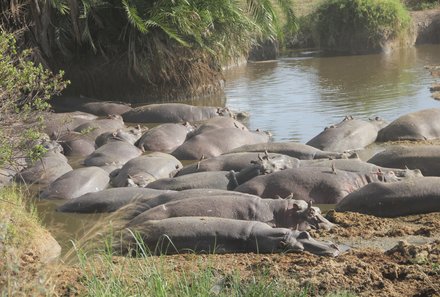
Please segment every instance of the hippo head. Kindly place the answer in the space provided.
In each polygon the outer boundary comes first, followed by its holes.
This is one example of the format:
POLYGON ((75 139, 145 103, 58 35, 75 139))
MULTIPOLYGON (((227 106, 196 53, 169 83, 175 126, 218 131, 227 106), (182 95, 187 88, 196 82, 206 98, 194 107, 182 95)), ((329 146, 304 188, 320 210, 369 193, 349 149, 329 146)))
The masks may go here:
POLYGON ((261 175, 264 175, 291 168, 295 168, 299 167, 300 160, 293 158, 287 158, 281 155, 269 156, 268 152, 266 151, 263 156, 258 155, 258 160, 251 161, 251 164, 256 165, 259 169, 261 175))
POLYGON ((339 255, 340 251, 339 247, 335 244, 331 242, 327 241, 319 241, 312 238, 308 232, 304 231, 292 230, 285 242, 285 248, 289 251, 306 251, 317 255, 324 256, 330 256, 335 257, 339 255))
POLYGON ((377 116, 373 118, 369 118, 369 122, 372 124, 379 130, 383 128, 388 125, 388 122, 377 116))
POLYGON ((416 177, 423 177, 423 176, 422 172, 418 169, 416 169, 412 170, 407 168, 408 169, 393 169, 394 172, 397 177, 403 180, 404 179, 408 179, 416 177))
POLYGON ((300 200, 288 199, 287 207, 285 215, 287 216, 286 221, 286 227, 293 228, 300 230, 320 229, 329 230, 335 225, 322 216, 320 209, 317 207, 313 207, 311 201, 307 203, 306 201, 300 200))
POLYGON ((142 174, 137 174, 135 175, 128 175, 127 178, 127 187, 140 187, 144 188, 147 187, 148 184, 156 180, 152 176, 148 175, 146 176, 142 174))

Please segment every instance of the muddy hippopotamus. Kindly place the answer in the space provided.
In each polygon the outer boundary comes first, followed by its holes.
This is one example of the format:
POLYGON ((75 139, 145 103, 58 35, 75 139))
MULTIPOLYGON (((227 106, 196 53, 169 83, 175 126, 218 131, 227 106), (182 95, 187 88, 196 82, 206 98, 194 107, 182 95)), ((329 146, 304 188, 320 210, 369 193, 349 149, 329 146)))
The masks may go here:
POLYGON ((330 229, 334 226, 321 215, 320 209, 312 206, 303 200, 283 199, 262 199, 256 196, 214 197, 203 197, 193 198, 176 201, 157 206, 146 211, 139 215, 128 224, 127 228, 133 225, 137 225, 144 221, 151 220, 159 220, 174 217, 199 216, 217 217, 241 220, 265 222, 273 227, 293 228, 302 231, 312 229, 330 229))
POLYGON ((112 177, 112 185, 116 187, 134 186, 145 187, 150 183, 158 179, 172 177, 178 169, 182 168, 181 162, 169 154, 157 152, 154 152, 147 155, 140 156, 129 161, 117 172, 112 177))
POLYGON ((133 145, 139 140, 142 135, 143 129, 139 126, 135 126, 137 127, 130 127, 122 129, 119 129, 115 131, 111 132, 106 132, 102 134, 99 135, 95 140, 95 144, 98 148, 110 142, 121 141, 123 141, 129 143, 133 145))
POLYGON ((393 217, 434 212, 440 212, 440 177, 420 177, 409 180, 396 183, 372 183, 348 195, 336 205, 336 211, 350 211, 373 215, 383 217, 393 217))
POLYGON ((153 198, 148 198, 146 199, 142 198, 138 199, 134 202, 127 205, 127 206, 120 209, 117 216, 123 221, 127 222, 133 219, 145 211, 151 208, 170 202, 183 200, 187 199, 208 197, 212 198, 217 197, 224 199, 226 197, 234 198, 239 197, 259 197, 257 196, 238 192, 214 189, 191 189, 177 192, 169 191, 158 196, 153 198))
POLYGON ((81 112, 59 113, 55 113, 50 112, 46 113, 43 113, 44 123, 44 132, 48 134, 52 139, 57 139, 58 137, 66 132, 74 130, 77 127, 84 124, 97 119, 97 116, 90 114, 81 112))
POLYGON ((121 166, 130 160, 139 156, 143 153, 140 149, 129 143, 121 141, 111 142, 104 145, 97 149, 84 160, 84 165, 89 166, 102 166, 112 164, 122 165, 121 166))
POLYGON ((84 157, 89 155, 95 151, 95 144, 94 140, 90 137, 81 133, 73 131, 69 131, 62 134, 57 140, 61 144, 63 148, 64 154, 67 156, 84 156, 84 157))
POLYGON ((401 145, 397 146, 392 146, 377 154, 366 162, 381 166, 399 168, 419 169, 424 176, 440 176, 440 147, 436 145, 401 145))
POLYGON ((379 118, 377 117, 368 121, 353 119, 350 115, 349 117, 345 117, 343 121, 337 124, 326 127, 324 131, 310 140, 306 144, 325 151, 343 152, 349 150, 361 149, 374 142, 375 142, 379 130, 383 128, 387 123, 379 118))
POLYGON ((142 188, 112 188, 110 189, 106 189, 102 191, 89 193, 83 195, 77 198, 69 200, 64 204, 57 208, 57 211, 64 212, 87 213, 92 213, 113 212, 126 205, 140 199, 150 199, 168 191, 142 188))
MULTIPOLYGON (((199 172, 212 171, 232 171, 238 172, 247 167, 254 162, 263 162, 264 160, 272 162, 274 166, 283 169, 300 167, 299 166, 300 161, 295 158, 280 154, 251 152, 245 152, 241 153, 233 153, 222 155, 215 157, 201 160, 193 164, 184 167, 175 175, 178 176, 199 172)), ((270 166, 266 166, 268 170, 270 166)))
POLYGON ((79 197, 87 193, 100 191, 106 188, 109 182, 109 176, 106 171, 98 167, 88 167, 84 168, 81 168, 70 171, 60 177, 53 182, 45 189, 40 194, 40 199, 71 199, 79 197))
POLYGON ((235 191, 253 194, 262 197, 272 198, 276 196, 286 196, 292 193, 294 199, 309 201, 320 204, 333 204, 338 202, 350 193, 374 181, 393 182, 398 180, 393 173, 369 173, 367 174, 344 171, 333 168, 315 167, 299 167, 301 168, 288 169, 270 174, 258 176, 237 187, 235 191))
POLYGON ((339 248, 331 242, 317 241, 312 238, 308 232, 304 231, 291 230, 287 228, 273 228, 267 224, 260 222, 208 217, 178 217, 155 221, 145 221, 133 226, 129 229, 124 229, 121 235, 116 238, 114 249, 123 253, 136 254, 143 251, 136 243, 141 241, 151 254, 172 254, 184 252, 209 253, 245 253, 249 252, 260 253, 293 252, 307 251, 318 255, 335 256, 339 255, 339 248), (138 235, 135 239, 134 234, 138 235))
POLYGON ((137 141, 136 146, 147 151, 155 151, 167 153, 171 153, 173 151, 182 144, 184 143, 187 138, 188 133, 194 130, 193 126, 187 122, 183 123, 166 123, 153 128, 143 134, 141 138, 137 141))
POLYGON ((51 103, 56 112, 61 112, 78 111, 85 112, 99 116, 106 116, 110 114, 120 115, 132 109, 128 103, 115 101, 102 101, 84 96, 80 96, 64 96, 54 99, 51 103))
POLYGON ((405 140, 415 141, 420 140, 431 140, 440 138, 440 123, 438 120, 440 117, 440 108, 432 108, 410 113, 402 116, 392 122, 387 126, 379 131, 377 141, 381 142, 405 140))
POLYGON ((88 122, 78 126, 73 131, 79 132, 92 138, 90 139, 95 139, 101 134, 107 132, 111 132, 115 131, 119 129, 123 129, 125 126, 121 116, 117 115, 110 115, 105 119, 100 119, 88 122))
POLYGON ((223 129, 208 130, 207 132, 192 137, 171 153, 180 160, 195 160, 200 159, 203 157, 214 157, 230 151, 240 146, 247 144, 252 144, 264 142, 268 142, 270 138, 269 134, 265 132, 251 132, 242 130, 238 128, 227 128, 223 129))
POLYGON ((256 160, 252 160, 249 165, 243 168, 240 172, 230 171, 212 171, 200 172, 164 179, 160 179, 149 184, 148 187, 157 189, 182 190, 197 188, 208 188, 228 190, 233 190, 241 184, 259 175, 268 174, 296 166, 297 162, 289 163, 290 159, 286 162, 285 158, 280 158, 270 157, 267 153, 256 160))
POLYGON ((244 131, 249 131, 245 125, 234 119, 229 117, 216 117, 208 120, 204 122, 196 129, 190 133, 190 137, 207 132, 208 131, 218 129, 232 128, 236 128, 240 129, 244 131))
POLYGON ((341 170, 345 171, 354 172, 365 174, 373 173, 380 174, 382 173, 388 175, 393 174, 400 180, 407 179, 415 177, 422 177, 423 175, 420 170, 416 169, 415 170, 394 168, 390 168, 378 166, 358 159, 337 159, 333 160, 321 159, 316 160, 303 160, 299 162, 300 167, 330 167, 341 170))
POLYGON ((233 113, 226 108, 211 107, 205 106, 193 106, 185 104, 175 103, 167 103, 163 104, 153 104, 137 107, 123 114, 124 121, 134 123, 176 123, 202 121, 217 116, 228 116, 232 117, 233 113))
POLYGON ((296 158, 301 160, 318 159, 330 159, 353 158, 357 158, 357 154, 346 152, 347 153, 332 152, 322 151, 318 149, 311 146, 299 143, 293 142, 270 142, 266 143, 261 143, 250 145, 244 145, 233 150, 228 153, 249 152, 262 152, 277 153, 285 155, 296 158))
POLYGON ((46 185, 51 183, 64 174, 73 170, 71 166, 67 162, 66 157, 59 152, 49 151, 40 159, 35 161, 30 167, 25 169, 18 173, 15 177, 15 181, 24 183, 29 184, 37 184, 46 185))

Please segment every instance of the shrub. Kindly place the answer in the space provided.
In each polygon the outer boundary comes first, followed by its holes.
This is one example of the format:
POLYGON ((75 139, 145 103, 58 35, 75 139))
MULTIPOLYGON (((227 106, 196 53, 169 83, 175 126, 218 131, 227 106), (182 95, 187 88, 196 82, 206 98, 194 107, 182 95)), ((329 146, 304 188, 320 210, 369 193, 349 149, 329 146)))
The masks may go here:
POLYGON ((315 16, 318 41, 321 47, 331 50, 356 52, 376 50, 380 50, 384 42, 397 37, 409 27, 410 19, 408 12, 402 3, 398 0, 328 0, 318 8, 315 16))
POLYGON ((43 146, 36 144, 29 148, 29 142, 35 141, 41 138, 40 130, 42 123, 38 119, 36 111, 42 111, 47 110, 50 106, 47 101, 54 95, 57 94, 66 87, 67 82, 62 80, 62 71, 54 76, 49 70, 44 69, 42 65, 36 65, 30 60, 31 50, 25 50, 21 51, 17 48, 14 35, 0 29, 0 124, 2 128, 0 131, 0 168, 13 166, 17 162, 18 156, 29 157, 33 159, 39 158, 44 152, 43 146), (22 123, 31 121, 33 123, 27 126, 22 123))

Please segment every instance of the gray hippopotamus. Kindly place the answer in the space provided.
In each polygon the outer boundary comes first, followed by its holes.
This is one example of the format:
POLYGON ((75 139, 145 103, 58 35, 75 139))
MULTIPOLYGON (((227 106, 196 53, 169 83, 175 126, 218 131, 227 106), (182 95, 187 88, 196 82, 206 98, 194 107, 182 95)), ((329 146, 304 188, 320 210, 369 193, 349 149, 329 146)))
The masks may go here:
POLYGON ((161 194, 159 196, 151 198, 140 198, 124 207, 119 210, 117 216, 123 221, 127 222, 133 219, 145 211, 151 208, 170 202, 183 200, 187 199, 208 197, 212 198, 217 197, 223 199, 226 197, 236 198, 234 197, 257 197, 257 196, 244 193, 237 192, 224 190, 212 189, 191 189, 177 192, 171 191, 161 194))
POLYGON ((440 177, 420 177, 409 180, 396 183, 372 183, 348 195, 336 205, 336 211, 350 211, 373 215, 383 217, 393 217, 434 212, 440 212, 440 177))
POLYGON ((238 172, 247 167, 252 163, 263 162, 269 162, 274 164, 264 166, 266 167, 266 173, 269 173, 289 168, 295 168, 300 166, 300 161, 295 158, 280 154, 251 152, 244 152, 242 153, 233 153, 222 155, 215 157, 201 160, 193 164, 185 166, 175 175, 179 176, 198 172, 213 171, 232 171, 238 172), (269 166, 273 166, 273 170, 269 171, 269 166))
POLYGON ((124 121, 134 123, 176 123, 202 121, 217 116, 228 116, 232 117, 233 113, 226 108, 211 107, 205 106, 193 106, 185 104, 175 103, 166 103, 162 104, 153 104, 137 107, 123 114, 124 121))
POLYGON ((258 176, 239 186, 233 190, 241 192, 253 194, 262 197, 272 198, 276 196, 286 196, 292 193, 294 199, 309 201, 320 204, 333 204, 338 202, 348 194, 374 181, 393 182, 399 179, 392 173, 360 173, 344 171, 333 168, 317 167, 299 167, 301 168, 288 169, 270 174, 258 176))
POLYGON ((260 253, 294 252, 307 251, 319 255, 336 256, 340 253, 339 248, 331 242, 317 241, 312 238, 308 232, 304 231, 291 230, 287 228, 273 228, 269 225, 261 222, 209 217, 177 217, 154 221, 143 221, 136 225, 132 225, 130 229, 124 229, 121 235, 116 237, 114 249, 123 253, 136 254, 141 253, 147 256, 144 247, 149 249, 148 254, 172 254, 184 252, 209 253, 246 253, 251 252, 260 253), (142 247, 136 244, 142 241, 142 247))
POLYGON ((337 124, 326 127, 324 131, 310 140, 306 144, 325 151, 343 152, 349 150, 361 149, 370 144, 375 142, 379 130, 386 126, 386 122, 377 117, 368 121, 358 119, 354 119, 350 116, 344 118, 344 120, 337 124))
POLYGON ((178 176, 172 178, 160 179, 147 185, 149 188, 175 190, 177 191, 196 188, 208 188, 228 190, 233 190, 238 186, 259 175, 271 173, 289 168, 296 167, 297 162, 290 163, 291 159, 286 162, 285 156, 279 155, 283 158, 270 157, 267 153, 256 160, 252 160, 248 165, 238 172, 232 171, 214 171, 198 172, 190 174, 178 176))
POLYGON ((330 159, 353 158, 357 158, 357 154, 346 152, 348 153, 332 152, 322 151, 318 149, 311 146, 295 142, 270 142, 266 143, 261 143, 250 145, 244 145, 233 150, 228 153, 249 152, 262 152, 277 153, 282 154, 303 160, 316 159, 330 159))
POLYGON ((112 188, 97 192, 88 193, 74 199, 69 200, 64 204, 57 208, 57 211, 64 212, 87 213, 92 213, 113 212, 126 205, 140 199, 150 199, 164 193, 171 192, 169 191, 141 188, 131 188, 112 188))
POLYGON ((74 130, 77 127, 81 125, 97 119, 97 116, 91 114, 80 112, 60 113, 56 113, 49 112, 43 113, 44 123, 44 132, 49 135, 53 139, 57 139, 58 137, 66 132, 74 130))
POLYGON ((405 140, 415 141, 420 140, 431 140, 440 138, 440 123, 438 120, 440 117, 440 108, 432 108, 410 113, 402 116, 392 122, 387 126, 379 131, 377 141, 381 142, 405 140))
POLYGON ((120 115, 132 109, 128 103, 115 101, 102 101, 84 96, 80 96, 64 96, 53 99, 51 103, 53 108, 58 112, 80 111, 92 114, 99 116, 106 116, 110 114, 120 115))
POLYGON ((155 151, 167 153, 171 153, 173 151, 182 144, 184 143, 187 138, 188 133, 194 130, 193 126, 187 122, 183 123, 166 123, 155 127, 143 134, 141 138, 137 141, 136 146, 147 151, 155 151))
POLYGON ((160 205, 145 211, 130 222, 127 226, 129 228, 133 225, 137 225, 144 221, 151 220, 159 220, 174 217, 199 216, 217 217, 241 220, 265 222, 273 227, 293 228, 298 230, 321 229, 330 230, 334 225, 321 215, 320 209, 312 206, 303 200, 283 199, 262 199, 257 196, 213 197, 208 196, 181 200, 160 205))
POLYGON ((81 168, 70 171, 60 177, 53 182, 45 189, 40 194, 40 199, 70 199, 79 197, 87 193, 100 191, 106 188, 109 182, 109 176, 106 171, 98 167, 88 167, 84 168, 81 168))
POLYGON ((207 132, 211 130, 219 129, 232 128, 236 128, 240 129, 244 131, 249 131, 245 125, 234 119, 229 117, 216 117, 207 120, 200 125, 195 130, 190 133, 190 137, 207 132))
POLYGON ((143 131, 143 130, 139 125, 135 127, 130 127, 122 129, 119 129, 115 131, 111 132, 106 132, 99 135, 95 140, 95 144, 98 148, 110 142, 121 141, 123 141, 129 143, 133 145, 141 138, 143 131))
POLYGON ((401 145, 397 146, 392 146, 377 154, 367 161, 367 162, 381 166, 399 168, 419 169, 424 176, 440 176, 440 147, 436 145, 401 145))
POLYGON ((247 144, 252 144, 264 142, 268 142, 270 138, 269 134, 265 132, 251 132, 242 130, 238 128, 227 128, 223 129, 208 130, 207 132, 192 137, 171 153, 180 160, 193 160, 200 159, 203 157, 214 157, 230 151, 240 146, 247 144))
POLYGON ((37 184, 46 185, 51 183, 64 174, 74 169, 67 163, 66 157, 59 152, 49 151, 42 158, 37 160, 29 167, 23 170, 15 175, 15 181, 30 184, 37 184))
POLYGON ((111 132, 115 131, 119 129, 123 129, 125 126, 121 116, 117 115, 110 115, 104 119, 100 119, 88 122, 78 126, 73 130, 75 131, 87 135, 92 139, 96 139, 100 134, 107 132, 111 132))
POLYGON ((69 156, 84 156, 84 157, 89 155, 95 151, 95 142, 90 136, 82 134, 83 133, 72 131, 68 131, 59 136, 56 140, 63 146, 64 155, 69 156))
POLYGON ((152 153, 135 158, 126 163, 121 169, 112 176, 112 185, 116 187, 136 186, 145 187, 150 183, 158 179, 172 177, 178 169, 182 168, 181 162, 169 154, 157 152, 152 153))
POLYGON ((330 167, 341 170, 346 171, 359 173, 366 174, 373 173, 380 174, 382 173, 387 175, 394 174, 400 180, 407 179, 415 177, 422 177, 423 175, 420 170, 416 169, 415 170, 383 167, 363 161, 359 159, 336 159, 332 160, 326 159, 319 159, 315 160, 301 160, 298 167, 330 167))
POLYGON ((130 160, 139 156, 143 153, 141 150, 135 146, 129 143, 121 141, 111 142, 104 145, 97 149, 91 154, 84 159, 84 165, 89 166, 103 166, 111 164, 121 165, 121 166, 130 160))

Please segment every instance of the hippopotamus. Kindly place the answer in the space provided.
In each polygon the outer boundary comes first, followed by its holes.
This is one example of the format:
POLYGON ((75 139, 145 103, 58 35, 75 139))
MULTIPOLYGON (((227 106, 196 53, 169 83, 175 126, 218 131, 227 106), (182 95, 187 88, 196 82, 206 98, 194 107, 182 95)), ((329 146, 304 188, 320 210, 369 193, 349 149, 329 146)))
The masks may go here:
POLYGON ((245 131, 238 128, 227 128, 223 129, 219 129, 209 130, 206 132, 190 138, 175 150, 171 154, 182 160, 193 160, 200 159, 203 157, 214 157, 230 151, 240 146, 247 144, 252 144, 264 142, 268 142, 270 138, 269 134, 265 132, 255 132, 245 131))
POLYGON ((285 155, 296 158, 301 160, 320 159, 334 159, 353 158, 357 158, 357 155, 354 153, 346 152, 342 153, 338 152, 332 152, 322 151, 318 149, 311 146, 299 143, 293 142, 270 142, 266 143, 261 143, 250 145, 244 145, 232 150, 228 153, 249 152, 264 152, 277 153, 285 155))
POLYGON ((89 193, 83 195, 77 198, 68 201, 56 209, 57 211, 64 212, 87 213, 94 213, 113 212, 126 205, 140 199, 150 199, 164 193, 168 193, 169 191, 141 188, 110 188, 102 191, 89 193))
POLYGON ((117 115, 110 115, 105 119, 100 119, 88 122, 78 126, 73 130, 89 136, 93 139, 95 139, 101 134, 107 132, 112 132, 125 127, 124 123, 121 116, 117 115))
POLYGON ((207 196, 186 199, 167 203, 147 210, 132 220, 127 226, 137 225, 143 221, 152 220, 159 220, 173 217, 202 216, 228 218, 232 219, 264 222, 274 227, 293 228, 298 230, 321 229, 330 230, 334 225, 321 215, 320 209, 302 200, 284 199, 262 199, 257 196, 236 196, 212 197, 207 196))
POLYGON ((307 251, 318 255, 337 256, 340 251, 334 243, 314 240, 307 231, 292 230, 287 228, 274 228, 267 224, 261 222, 209 217, 177 217, 154 221, 143 221, 136 225, 131 225, 130 229, 121 230, 121 235, 116 237, 114 244, 114 249, 120 251, 124 254, 135 254, 146 250, 138 245, 139 241, 149 249, 150 254, 172 254, 190 251, 198 253, 245 253, 249 252, 260 253, 294 252, 307 251))
POLYGON ((187 137, 188 133, 194 130, 193 126, 187 122, 183 123, 168 123, 162 124, 151 129, 142 135, 135 145, 142 149, 146 151, 155 151, 167 153, 171 153, 173 151, 182 144, 184 143, 187 137))
POLYGON ((128 221, 132 220, 139 215, 145 211, 149 209, 169 202, 178 201, 186 199, 209 197, 213 198, 216 197, 222 198, 227 197, 235 198, 236 197, 257 197, 257 196, 244 193, 237 192, 224 190, 212 189, 191 189, 177 192, 169 191, 158 196, 151 198, 143 198, 137 199, 133 202, 122 208, 118 212, 118 217, 123 221, 128 221))
POLYGON ((112 164, 122 165, 130 160, 139 156, 143 153, 140 149, 129 143, 121 141, 111 142, 104 145, 97 149, 91 154, 84 159, 84 165, 89 166, 102 166, 112 164))
POLYGON ((265 175, 257 176, 234 189, 235 191, 253 194, 262 197, 272 198, 276 196, 286 196, 292 193, 294 199, 309 201, 320 204, 334 204, 338 202, 348 194, 374 181, 390 182, 399 181, 392 172, 388 173, 375 172, 371 173, 360 173, 344 171, 333 168, 317 167, 299 167, 301 168, 288 169, 265 175))
POLYGON ((303 160, 299 162, 299 167, 333 167, 333 168, 345 171, 361 173, 366 174, 371 173, 382 174, 393 174, 400 180, 407 179, 415 177, 422 177, 423 175, 420 170, 416 169, 412 170, 408 169, 390 168, 378 166, 358 159, 336 159, 332 160, 326 159, 319 159, 317 160, 303 160))
POLYGON ((110 114, 119 115, 128 111, 131 110, 131 106, 128 103, 115 101, 102 101, 84 96, 65 96, 59 97, 51 101, 52 106, 57 112, 61 112, 78 111, 85 112, 99 116, 106 116, 110 114))
POLYGON ((48 112, 43 114, 44 122, 44 126, 43 131, 49 135, 51 139, 56 139, 65 132, 73 130, 77 127, 81 125, 97 119, 97 116, 91 114, 80 112, 60 113, 56 113, 48 112))
POLYGON ((378 153, 366 162, 381 166, 388 167, 416 169, 420 170, 424 176, 440 176, 440 147, 436 145, 401 145, 397 146, 392 146, 378 153))
POLYGON ((157 152, 152 153, 135 158, 126 163, 121 169, 112 176, 112 185, 116 187, 134 186, 145 187, 150 183, 158 179, 174 176, 175 172, 182 167, 181 162, 169 154, 157 152))
POLYGON ((377 141, 380 142, 406 140, 414 141, 421 140, 431 140, 440 138, 440 123, 438 120, 440 117, 440 108, 431 108, 407 114, 402 116, 390 123, 390 124, 379 131, 377 141))
POLYGON ((165 103, 163 104, 153 104, 137 107, 123 114, 122 114, 124 121, 134 123, 176 123, 202 121, 213 117, 222 116, 228 116, 232 117, 233 113, 226 108, 203 106, 193 106, 185 104, 175 103, 165 103))
POLYGON ((139 125, 135 127, 130 127, 122 129, 119 129, 115 131, 111 132, 106 132, 99 135, 95 140, 95 144, 98 148, 110 142, 120 141, 124 141, 133 145, 139 140, 142 135, 143 130, 139 125))
POLYGON ((34 162, 31 167, 25 169, 15 175, 15 181, 30 184, 37 184, 46 185, 51 183, 64 174, 73 170, 71 166, 67 162, 66 157, 59 152, 49 151, 43 157, 39 159, 34 162))
POLYGON ((299 167, 300 161, 295 158, 280 154, 251 152, 245 152, 241 153, 233 153, 222 155, 215 157, 201 160, 193 164, 185 166, 175 175, 179 176, 198 172, 213 171, 232 171, 238 172, 247 167, 252 163, 261 162, 269 162, 273 163, 273 169, 269 172, 270 165, 266 165, 266 173, 269 173, 280 170, 299 167))
POLYGON ((344 118, 340 123, 326 127, 324 131, 310 140, 306 144, 325 151, 343 152, 349 150, 361 149, 370 144, 375 142, 379 130, 384 127, 387 123, 378 117, 366 121, 358 119, 354 119, 350 116, 344 118))
POLYGON ((63 148, 64 155, 69 156, 84 156, 84 157, 89 155, 95 151, 95 143, 93 139, 89 136, 78 132, 72 131, 61 134, 57 140, 63 148))
POLYGON ((440 212, 440 177, 420 177, 396 183, 372 183, 348 195, 336 205, 336 211, 351 211, 383 217, 394 217, 435 212, 440 212))
POLYGON ((71 199, 79 197, 87 193, 100 191, 106 188, 109 182, 109 176, 106 171, 98 167, 84 167, 86 168, 81 168, 70 171, 60 177, 54 181, 45 189, 40 194, 40 199, 71 199))
POLYGON ((177 191, 196 188, 208 188, 228 190, 233 190, 241 184, 261 174, 268 174, 288 168, 292 168, 296 163, 285 162, 285 158, 270 158, 268 154, 262 156, 264 157, 259 156, 259 159, 251 161, 248 166, 244 167, 240 172, 230 171, 212 171, 200 172, 169 178, 160 179, 149 184, 147 187, 151 188, 160 189, 177 190, 177 191))
POLYGON ((229 128, 237 128, 245 131, 249 131, 245 125, 234 119, 229 117, 217 117, 209 119, 201 124, 198 128, 191 132, 189 136, 191 137, 200 134, 204 133, 210 130, 229 128))

